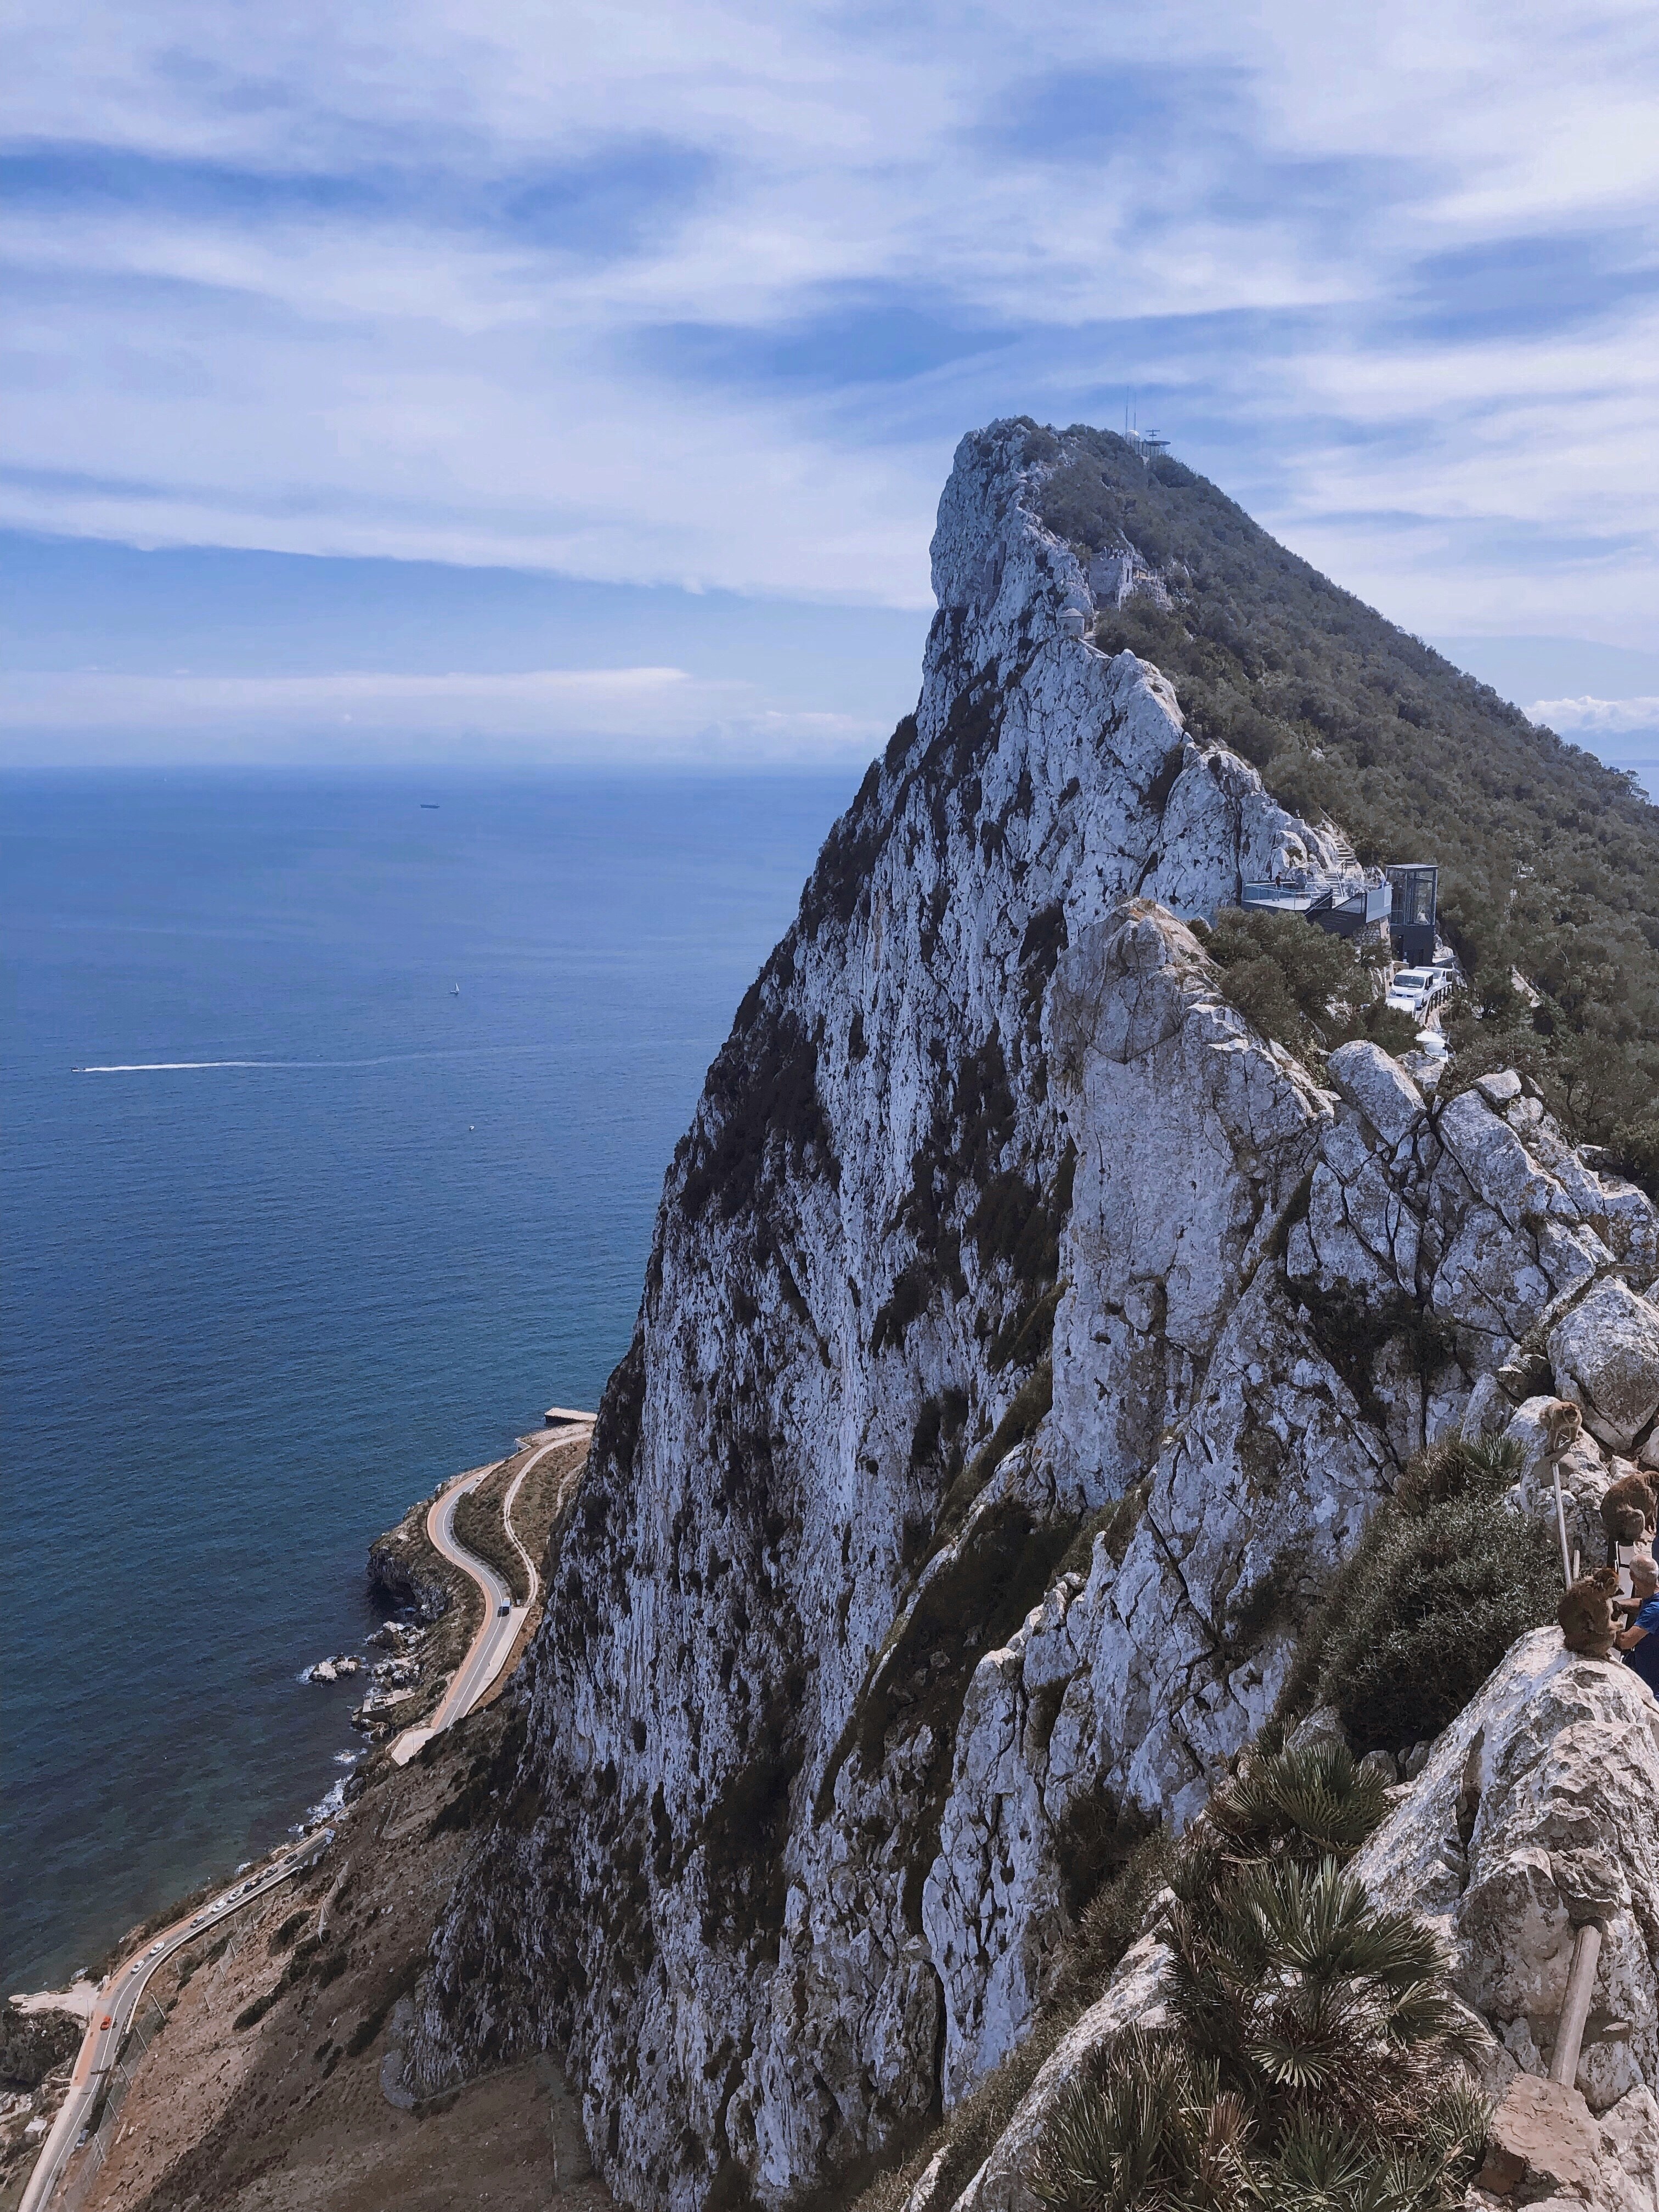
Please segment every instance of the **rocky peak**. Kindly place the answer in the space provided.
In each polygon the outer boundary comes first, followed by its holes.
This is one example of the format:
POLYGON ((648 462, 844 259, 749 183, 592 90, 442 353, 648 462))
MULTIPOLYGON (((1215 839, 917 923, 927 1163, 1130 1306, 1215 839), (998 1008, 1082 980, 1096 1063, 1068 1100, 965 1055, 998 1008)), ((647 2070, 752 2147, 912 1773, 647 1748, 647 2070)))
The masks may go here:
POLYGON ((635 1340, 605 1393, 586 1476, 548 1562, 549 1605, 530 1662, 520 1784, 459 1886, 423 1996, 410 2063, 429 2089, 507 2052, 565 2047, 606 2179, 633 2203, 784 2203, 824 2184, 963 2093, 1025 2032, 1067 1924, 1061 1855, 1075 1807, 1099 1791, 1179 1822, 1273 1708, 1302 1616, 1411 1451, 1451 1425, 1491 1418, 1495 1370, 1607 1284, 1635 1281, 1654 1252, 1652 1209, 1573 1156, 1529 1096, 1436 1109, 1374 1048, 1334 1055, 1330 1091, 1225 1002, 1188 921, 1236 899, 1243 879, 1340 864, 1336 837, 1291 815, 1234 753, 1193 740, 1158 669, 1086 641, 1090 575, 1036 510, 1066 441, 1005 422, 963 441, 941 505, 922 695, 826 843, 794 922, 745 999, 667 1176, 635 1340))

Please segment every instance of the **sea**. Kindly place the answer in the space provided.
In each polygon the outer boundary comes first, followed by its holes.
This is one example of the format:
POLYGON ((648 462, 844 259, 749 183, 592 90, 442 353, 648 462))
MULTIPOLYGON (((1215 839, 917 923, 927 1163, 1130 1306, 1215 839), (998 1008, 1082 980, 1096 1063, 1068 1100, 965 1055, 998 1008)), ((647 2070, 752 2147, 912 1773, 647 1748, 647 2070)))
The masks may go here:
POLYGON ((790 919, 823 836, 854 791, 860 764, 838 775, 12 773, 0 779, 0 911, 4 952, 3 1362, 4 1706, 0 1989, 57 1985, 153 1909, 274 1844, 346 1774, 361 1746, 348 1721, 362 1685, 301 1680, 318 1657, 359 1648, 376 1621, 363 1574, 370 1540, 448 1474, 496 1457, 555 1404, 592 1407, 631 1334, 664 1172, 743 992, 790 919))

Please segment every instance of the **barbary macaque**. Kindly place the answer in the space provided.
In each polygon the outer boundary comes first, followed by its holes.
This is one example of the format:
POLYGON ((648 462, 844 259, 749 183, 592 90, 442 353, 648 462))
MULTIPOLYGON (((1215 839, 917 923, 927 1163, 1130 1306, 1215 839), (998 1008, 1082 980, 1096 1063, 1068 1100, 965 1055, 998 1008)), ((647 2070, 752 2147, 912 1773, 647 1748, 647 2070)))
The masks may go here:
POLYGON ((1558 1399, 1542 1414, 1548 1459, 1553 1462, 1560 1459, 1577 1441, 1583 1431, 1583 1413, 1577 1403, 1570 1400, 1558 1399))
POLYGON ((1604 1567, 1573 1583, 1565 1592, 1557 1613, 1566 1650, 1577 1655, 1600 1660, 1608 1659, 1612 1653, 1616 1629, 1612 1602, 1619 1592, 1619 1576, 1615 1568, 1604 1567))
POLYGON ((1600 1510, 1607 1538, 1608 1565, 1616 1565, 1619 1546, 1632 1547, 1652 1541, 1659 1519, 1659 1501, 1652 1478, 1633 1472, 1613 1481, 1601 1498, 1600 1510))

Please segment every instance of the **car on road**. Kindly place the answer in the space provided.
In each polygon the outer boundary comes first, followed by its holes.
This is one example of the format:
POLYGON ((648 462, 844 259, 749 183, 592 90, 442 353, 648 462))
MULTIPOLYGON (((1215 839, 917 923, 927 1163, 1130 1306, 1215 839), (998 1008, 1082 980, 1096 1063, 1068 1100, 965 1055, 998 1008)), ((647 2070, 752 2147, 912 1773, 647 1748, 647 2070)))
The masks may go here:
POLYGON ((106 2014, 101 2020, 100 2023, 100 2031, 111 2028, 113 2024, 112 2015, 106 2014))
POLYGON ((162 1942, 159 1941, 151 1946, 148 1955, 153 1957, 161 1952, 163 1947, 162 1942))
POLYGON ((504 1601, 499 1604, 497 1610, 498 1617, 506 1617, 510 1614, 511 1607, 510 1601, 504 1601))
POLYGON ((1420 1018, 1450 994, 1456 977, 1444 967, 1403 967, 1396 971, 1388 990, 1386 1002, 1390 1010, 1406 1012, 1420 1018))

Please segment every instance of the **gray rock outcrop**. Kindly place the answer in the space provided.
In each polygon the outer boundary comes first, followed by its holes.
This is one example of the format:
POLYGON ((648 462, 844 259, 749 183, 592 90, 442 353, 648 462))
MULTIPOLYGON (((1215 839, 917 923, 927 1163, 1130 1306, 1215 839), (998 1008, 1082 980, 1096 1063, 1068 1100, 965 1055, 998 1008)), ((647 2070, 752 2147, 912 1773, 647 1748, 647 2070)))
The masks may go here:
POLYGON ((1659 2082, 1659 1704, 1631 1668, 1565 1653, 1559 1630, 1543 1627, 1519 1641, 1477 1698, 1441 1737, 1413 1791, 1355 1860, 1353 1869, 1376 1900, 1418 1913, 1439 1925, 1456 1962, 1455 1984, 1522 2071, 1545 2072, 1550 2062, 1577 1927, 1595 1921, 1603 1937, 1576 2081, 1594 2112, 1604 2112, 1631 2090, 1659 2082))
MULTIPOLYGON (((1548 1627, 1521 1638, 1469 1707, 1433 1746, 1425 1767, 1352 1865, 1376 1904, 1415 1913, 1438 1929, 1474 2034, 1476 2075, 1498 2106, 1484 2175, 1487 2187, 1534 2205, 1548 2200, 1589 2212, 1659 2212, 1659 1705, 1629 1668, 1570 1656, 1548 1627), (1559 2088, 1547 2079, 1577 1930, 1593 1922, 1601 1935, 1575 2084, 1559 2088)), ((1165 1951, 1152 1934, 1131 1949, 1104 1992, 1054 2051, 978 2171, 955 2200, 954 2212, 1038 2212, 1028 2176, 1044 2127, 1101 2050, 1129 2027, 1162 2022, 1165 1951)), ((933 2202, 908 2212, 950 2212, 933 2202)))
POLYGON ((1416 1912, 1440 1928, 1453 1962, 1454 1986, 1494 2038, 1488 2082, 1524 2077, 1503 2100, 1487 2179, 1539 2201, 1550 2191, 1594 2212, 1659 2212, 1659 1703, 1629 1667, 1567 1654, 1555 1629, 1524 1637, 1435 1747, 1423 1775, 1352 1865, 1376 1901, 1416 1912), (1560 2089, 1547 2082, 1578 1930, 1592 1924, 1601 1933, 1589 2008, 1573 2082, 1560 2089))
MULTIPOLYGON (((549 1607, 528 1660, 520 1780, 456 1889, 410 2040, 410 2077, 428 2092, 495 2057, 556 2045, 568 2052, 597 2164, 627 2202, 678 2207, 804 2195, 969 2087, 1025 2033, 1069 1922, 1062 1868, 1074 1808, 1098 1792, 1182 1821, 1273 1706, 1305 1612, 1413 1449, 1495 1410, 1498 1369, 1552 1346, 1582 1302, 1659 1273, 1659 1227, 1641 1194, 1583 1165, 1522 1084, 1434 1106, 1373 1046, 1334 1054, 1328 1090, 1229 1006, 1191 929, 1257 877, 1340 867, 1336 833, 1291 816, 1243 760, 1191 738, 1158 671, 1078 635, 1091 578, 1033 511, 1057 442, 1007 423, 964 441, 941 504, 922 696, 828 842, 793 927, 749 993, 667 1176, 634 1345, 606 1390, 586 1474, 548 1571, 549 1607)), ((1635 1400, 1564 1351, 1558 1389, 1585 1391, 1592 1443, 1635 1400)))

